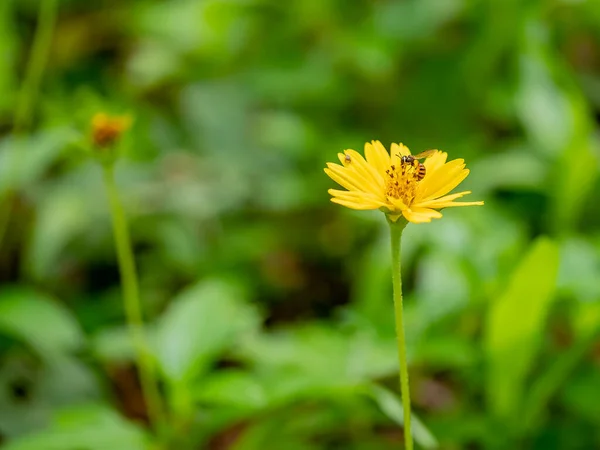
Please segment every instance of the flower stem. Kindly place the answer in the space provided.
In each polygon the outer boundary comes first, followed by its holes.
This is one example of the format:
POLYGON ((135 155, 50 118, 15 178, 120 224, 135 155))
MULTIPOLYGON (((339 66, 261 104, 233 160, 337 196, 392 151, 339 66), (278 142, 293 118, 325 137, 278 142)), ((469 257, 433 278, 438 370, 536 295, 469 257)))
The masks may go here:
POLYGON ((0 203, 4 206, 0 208, 0 246, 7 230, 14 204, 14 200, 16 193, 16 188, 21 172, 23 145, 22 136, 30 125, 33 108, 41 83, 50 51, 57 13, 57 0, 41 0, 38 12, 36 29, 30 53, 25 70, 24 79, 17 99, 13 127, 13 138, 12 146, 7 150, 8 154, 7 163, 9 167, 6 172, 9 179, 6 192, 0 192, 0 203))
POLYGON ((388 220, 390 227, 392 258, 392 277, 397 342, 400 372, 400 384, 403 407, 405 446, 406 450, 413 450, 413 445, 411 425, 411 408, 408 371, 406 356, 405 333, 403 315, 402 281, 401 278, 401 236, 406 223, 395 223, 388 220))
POLYGON ((31 53, 26 70, 25 77, 19 97, 15 114, 14 129, 19 132, 28 127, 30 122, 34 103, 40 86, 48 58, 57 12, 57 0, 41 0, 38 15, 38 23, 32 46, 31 53))
POLYGON ((135 349, 142 392, 147 407, 149 420, 156 431, 160 434, 164 431, 163 427, 164 421, 161 399, 149 344, 145 333, 139 291, 138 281, 126 217, 120 200, 118 190, 114 178, 114 170, 112 165, 103 165, 104 175, 104 182, 110 206, 113 230, 122 284, 124 307, 128 326, 135 349))

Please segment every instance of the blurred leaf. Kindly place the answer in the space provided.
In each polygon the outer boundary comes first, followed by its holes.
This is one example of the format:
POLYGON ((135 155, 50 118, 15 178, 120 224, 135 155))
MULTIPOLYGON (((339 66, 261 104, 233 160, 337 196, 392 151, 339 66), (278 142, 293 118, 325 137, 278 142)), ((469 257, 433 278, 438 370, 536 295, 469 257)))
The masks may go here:
POLYGON ((576 309, 576 313, 574 318, 575 340, 571 345, 562 352, 555 354, 549 365, 534 382, 526 397, 522 414, 521 432, 531 432, 536 426, 552 397, 561 389, 572 373, 585 357, 593 345, 597 343, 597 339, 600 334, 600 302, 594 303, 580 303, 576 309))
POLYGON ((255 409, 266 406, 268 395, 265 388, 249 373, 235 370, 218 371, 212 375, 202 379, 194 390, 196 392, 194 396, 197 401, 211 405, 223 405, 237 407, 247 409, 255 409))
POLYGON ((14 287, 0 290, 0 331, 28 343, 39 352, 41 356, 47 356, 46 353, 63 352, 75 350, 81 346, 84 338, 81 330, 74 316, 62 305, 48 296, 28 288, 14 287))
POLYGON ((262 372, 270 372, 281 376, 283 383, 276 385, 271 385, 271 394, 275 396, 278 391, 286 392, 286 379, 294 384, 294 380, 298 380, 298 387, 313 386, 322 386, 339 385, 350 382, 352 378, 348 370, 347 357, 348 340, 341 334, 323 325, 314 324, 293 329, 283 330, 269 334, 261 334, 243 342, 241 350, 246 357, 262 372), (320 350, 315 353, 315 347, 320 350))
POLYGON ((310 450, 314 448, 314 444, 306 442, 307 439, 300 436, 289 429, 289 423, 283 423, 282 419, 277 416, 272 419, 267 421, 261 421, 249 427, 231 446, 231 450, 261 450, 278 444, 285 443, 285 450, 310 450))
POLYGON ((505 418, 517 412, 524 393, 526 380, 535 359, 543 334, 546 318, 555 290, 559 259, 557 246, 548 238, 539 238, 532 246, 515 271, 504 293, 489 306, 484 342, 487 371, 486 391, 489 405, 494 415, 505 418))
POLYGON ((383 33, 408 42, 423 38, 433 33, 446 22, 459 14, 465 5, 465 0, 408 0, 401 2, 387 2, 380 4, 377 16, 378 28, 383 33))
POLYGON ((46 196, 36 218, 32 236, 27 249, 26 266, 33 278, 50 278, 55 275, 54 271, 59 265, 59 256, 71 239, 76 235, 83 232, 91 220, 87 207, 86 199, 77 191, 68 186, 62 189, 55 190, 46 196))
POLYGON ((499 154, 489 155, 471 165, 470 183, 477 187, 476 191, 478 196, 485 196, 488 192, 500 189, 529 190, 540 191, 544 188, 544 180, 548 171, 547 165, 536 155, 532 153, 526 148, 514 148, 499 154))
POLYGON ((468 274, 455 256, 443 251, 434 250, 421 258, 417 270, 417 285, 415 296, 418 299, 411 314, 416 314, 418 318, 413 320, 418 328, 425 328, 441 318, 465 308, 470 297, 468 274))
MULTIPOLYGON (((479 294, 480 299, 485 299, 489 292, 497 292, 504 280, 514 269, 515 264, 522 254, 528 243, 528 232, 525 224, 520 217, 512 215, 493 201, 485 204, 485 214, 477 212, 462 219, 454 226, 457 227, 464 223, 461 228, 468 238, 463 237, 457 233, 442 232, 436 239, 436 246, 442 245, 440 241, 444 239, 448 241, 447 246, 457 244, 457 237, 461 238, 458 242, 461 246, 460 252, 470 263, 474 273, 470 280, 477 290, 472 291, 473 294, 479 294)), ((449 218, 445 219, 438 229, 446 229, 449 218)))
POLYGON ((195 274, 200 260, 204 252, 204 248, 198 236, 196 220, 182 220, 178 217, 179 220, 169 220, 161 221, 157 229, 157 235, 156 240, 161 245, 164 258, 168 261, 170 266, 177 267, 179 272, 189 273, 191 278, 195 274))
POLYGON ((581 303, 577 305, 572 320, 573 328, 577 337, 579 338, 592 335, 595 333, 600 332, 600 300, 597 300, 593 303, 581 303))
POLYGON ((350 388, 360 382, 375 377, 388 375, 396 370, 397 364, 394 339, 381 338, 371 329, 367 328, 353 332, 341 332, 324 324, 310 324, 269 334, 256 335, 242 343, 241 351, 256 367, 260 374, 268 374, 267 383, 269 387, 269 394, 276 398, 303 395, 307 392, 325 391, 350 388))
POLYGON ((98 331, 91 339, 91 346, 95 356, 101 361, 106 362, 115 362, 134 361, 135 354, 129 330, 124 326, 119 327, 105 327, 98 331))
POLYGON ((437 336, 428 335, 419 342, 419 346, 415 351, 415 362, 420 365, 425 364, 430 367, 438 370, 462 368, 472 366, 478 358, 472 341, 460 336, 441 334, 437 336))
POLYGON ((140 42, 134 50, 134 52, 128 62, 127 71, 131 84, 139 88, 149 88, 158 85, 173 75, 182 70, 181 55, 173 51, 171 46, 166 45, 162 42, 149 40, 140 42))
POLYGON ((52 425, 47 429, 21 438, 8 443, 3 448, 7 450, 103 450, 109 449, 146 450, 150 448, 143 432, 133 424, 127 422, 113 411, 102 405, 90 405, 65 409, 57 415, 52 425))
POLYGON ((143 7, 135 17, 137 20, 137 25, 145 36, 151 36, 160 42, 168 43, 172 50, 184 51, 194 49, 200 42, 200 37, 203 31, 202 27, 198 27, 198 22, 201 16, 204 5, 196 2, 188 1, 182 1, 172 7, 161 3, 147 3, 142 5, 143 7))
POLYGON ((241 339, 243 335, 257 326, 259 319, 257 312, 247 304, 242 291, 235 286, 223 280, 207 280, 189 288, 175 298, 158 323, 156 340, 158 360, 166 377, 173 383, 185 382, 202 372, 224 351, 237 340, 241 339))
POLYGON ((575 128, 575 106, 571 103, 567 93, 557 85, 553 71, 555 67, 547 47, 548 43, 547 36, 548 31, 545 23, 532 18, 525 22, 523 33, 524 42, 522 52, 519 59, 519 68, 520 82, 519 89, 515 98, 518 114, 529 136, 539 149, 553 156, 558 155, 560 151, 566 147, 573 137, 575 128))
POLYGON ((100 397, 100 388, 97 377, 93 370, 72 356, 64 354, 55 354, 41 362, 30 356, 15 352, 13 354, 5 355, 0 366, 0 432, 3 436, 12 438, 36 431, 46 426, 53 412, 68 405, 92 401, 100 397))
MULTIPOLYGON (((385 233, 381 232, 373 241, 371 245, 358 257, 352 270, 352 277, 351 292, 353 308, 362 316, 377 326, 377 330, 390 336, 395 336, 395 325, 393 315, 390 314, 391 285, 391 257, 389 257, 389 233, 385 229, 385 233)), ((406 260, 406 252, 403 252, 403 261, 406 260)))
POLYGON ((248 92, 239 85, 230 80, 200 83, 185 87, 180 99, 185 121, 183 125, 188 128, 193 138, 214 158, 232 164, 239 160, 251 164, 253 158, 250 152, 238 152, 239 147, 244 147, 248 150, 248 143, 245 138, 246 114, 249 107, 248 92))
POLYGON ((582 136, 578 136, 566 149, 558 161, 554 170, 555 175, 551 182, 553 197, 553 207, 551 213, 551 226, 558 232, 563 234, 574 228, 581 219, 582 208, 589 196, 599 175, 599 161, 596 155, 600 147, 600 142, 595 138, 587 135, 592 131, 584 130, 582 136))
POLYGON ((600 270, 600 255, 593 243, 582 238, 572 237, 564 240, 561 244, 561 260, 558 281, 558 286, 562 293, 568 294, 577 301, 590 302, 600 299, 600 284, 598 281, 598 274, 600 270))
POLYGON ((74 136, 70 128, 57 128, 42 132, 27 138, 22 138, 9 137, 0 142, 0 193, 8 189, 21 189, 35 183, 57 159, 67 144, 73 140, 74 136))
POLYGON ((582 206, 598 174, 598 162, 591 149, 599 146, 592 140, 593 119, 579 88, 571 73, 552 52, 548 26, 537 18, 532 18, 525 23, 523 52, 520 58, 520 68, 521 84, 516 98, 518 111, 525 128, 536 147, 549 154, 556 163, 552 176, 549 180, 554 196, 551 227, 556 231, 564 233, 575 225, 579 218, 582 206))
POLYGON ((562 397, 563 404, 570 410, 576 414, 584 417, 596 424, 596 426, 600 425, 600 405, 597 394, 600 383, 600 372, 595 368, 590 368, 577 376, 572 378, 568 384, 566 384, 562 397))
MULTIPOLYGON (((404 417, 403 406, 400 399, 392 392, 380 386, 374 384, 368 386, 367 392, 374 400, 385 415, 398 424, 403 426, 404 422, 404 417)), ((421 446, 426 449, 436 449, 439 445, 436 439, 415 414, 411 412, 411 426, 415 441, 421 446)))

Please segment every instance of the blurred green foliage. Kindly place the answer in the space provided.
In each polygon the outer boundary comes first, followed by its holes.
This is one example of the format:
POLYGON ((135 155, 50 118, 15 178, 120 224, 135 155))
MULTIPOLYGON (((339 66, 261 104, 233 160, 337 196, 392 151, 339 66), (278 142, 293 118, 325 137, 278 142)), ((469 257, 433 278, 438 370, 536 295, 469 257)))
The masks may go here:
POLYGON ((2 0, 0 6, 0 441, 7 450, 158 449, 149 431, 124 319, 107 203, 98 166, 81 151, 94 112, 128 113, 136 117, 116 170, 131 227, 155 357, 170 412, 170 449, 398 449, 402 442, 387 230, 381 213, 352 212, 328 203, 327 189, 333 185, 321 170, 344 147, 360 150, 365 140, 404 141, 414 152, 434 147, 466 160, 472 172, 464 184, 486 207, 446 211, 441 221, 407 228, 402 242, 409 359, 416 419, 414 432, 419 448, 586 450, 600 447, 600 237, 599 226, 600 8, 595 0, 359 0, 201 0, 61 1, 40 89, 27 133, 12 134, 41 0, 2 0))

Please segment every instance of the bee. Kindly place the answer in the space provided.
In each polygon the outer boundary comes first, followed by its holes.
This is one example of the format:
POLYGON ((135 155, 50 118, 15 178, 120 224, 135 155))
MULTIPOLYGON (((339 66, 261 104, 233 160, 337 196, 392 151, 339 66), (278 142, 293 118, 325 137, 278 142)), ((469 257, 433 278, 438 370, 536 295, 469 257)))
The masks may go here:
POLYGON ((351 163, 351 159, 350 155, 346 154, 345 157, 345 161, 347 164, 351 163))
POLYGON ((418 160, 426 158, 431 156, 437 151, 433 150, 427 150, 423 152, 416 155, 403 155, 400 159, 402 164, 408 164, 414 166, 416 171, 417 181, 421 181, 425 177, 426 173, 426 169, 425 165, 418 160))

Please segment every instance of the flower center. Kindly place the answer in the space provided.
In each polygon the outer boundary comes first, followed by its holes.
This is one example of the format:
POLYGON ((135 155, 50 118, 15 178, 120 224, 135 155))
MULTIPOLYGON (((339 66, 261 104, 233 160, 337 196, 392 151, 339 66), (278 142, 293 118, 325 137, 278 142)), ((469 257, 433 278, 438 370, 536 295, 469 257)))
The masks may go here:
POLYGON ((390 169, 386 170, 386 196, 402 200, 405 205, 410 206, 414 200, 419 180, 417 171, 419 166, 418 160, 413 163, 400 163, 399 167, 391 164, 390 169))

